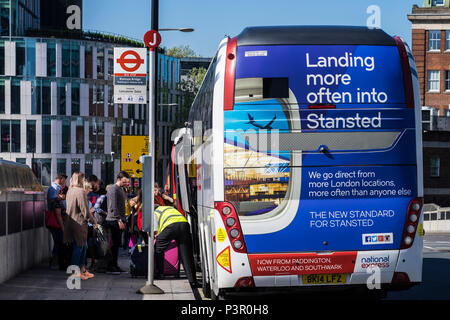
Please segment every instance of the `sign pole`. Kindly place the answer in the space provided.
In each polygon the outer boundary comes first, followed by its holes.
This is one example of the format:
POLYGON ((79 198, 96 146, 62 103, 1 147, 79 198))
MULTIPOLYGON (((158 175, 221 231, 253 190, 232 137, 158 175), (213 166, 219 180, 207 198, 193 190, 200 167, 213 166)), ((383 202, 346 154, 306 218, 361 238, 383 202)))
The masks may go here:
MULTIPOLYGON (((146 197, 150 199, 150 206, 145 209, 150 218, 149 223, 150 227, 148 239, 148 278, 145 286, 138 291, 143 294, 162 294, 165 292, 155 285, 154 283, 154 205, 155 155, 155 125, 158 121, 155 121, 156 95, 157 84, 156 83, 156 61, 157 47, 150 47, 149 50, 149 113, 149 133, 150 137, 149 142, 149 156, 151 157, 150 184, 149 182, 150 191, 143 194, 144 199, 146 197)), ((152 0, 152 29, 157 31, 158 27, 158 0, 152 0)))

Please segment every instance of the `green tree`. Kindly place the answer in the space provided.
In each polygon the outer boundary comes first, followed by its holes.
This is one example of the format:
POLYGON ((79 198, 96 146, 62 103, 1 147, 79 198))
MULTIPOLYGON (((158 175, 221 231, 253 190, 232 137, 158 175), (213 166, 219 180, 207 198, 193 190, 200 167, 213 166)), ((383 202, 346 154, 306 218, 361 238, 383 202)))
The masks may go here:
POLYGON ((181 98, 182 100, 181 107, 177 113, 176 119, 177 119, 176 123, 174 124, 174 128, 184 127, 184 123, 188 120, 189 111, 194 100, 199 90, 207 71, 204 67, 191 69, 187 78, 181 80, 179 84, 179 89, 181 92, 181 98))
POLYGON ((192 48, 191 49, 189 45, 183 45, 175 47, 174 47, 167 50, 166 53, 168 56, 177 57, 175 58, 190 57, 198 57, 198 56, 192 48))
POLYGON ((207 71, 206 69, 202 67, 198 68, 194 67, 194 68, 190 70, 188 77, 180 82, 180 90, 184 92, 192 92, 195 98, 195 96, 199 90, 207 71))

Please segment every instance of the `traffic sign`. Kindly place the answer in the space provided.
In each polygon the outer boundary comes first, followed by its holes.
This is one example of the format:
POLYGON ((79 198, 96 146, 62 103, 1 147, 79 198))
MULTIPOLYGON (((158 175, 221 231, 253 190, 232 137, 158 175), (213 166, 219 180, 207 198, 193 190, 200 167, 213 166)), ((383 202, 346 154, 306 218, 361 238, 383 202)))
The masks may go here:
POLYGON ((122 135, 121 138, 121 170, 126 172, 133 178, 142 178, 142 163, 138 159, 143 155, 148 155, 148 146, 149 136, 130 136, 122 135))
POLYGON ((145 33, 143 40, 146 46, 152 49, 158 47, 161 42, 162 39, 160 34, 158 31, 154 30, 150 30, 145 33))
POLYGON ((114 48, 114 103, 125 104, 147 104, 147 53, 145 48, 114 48))

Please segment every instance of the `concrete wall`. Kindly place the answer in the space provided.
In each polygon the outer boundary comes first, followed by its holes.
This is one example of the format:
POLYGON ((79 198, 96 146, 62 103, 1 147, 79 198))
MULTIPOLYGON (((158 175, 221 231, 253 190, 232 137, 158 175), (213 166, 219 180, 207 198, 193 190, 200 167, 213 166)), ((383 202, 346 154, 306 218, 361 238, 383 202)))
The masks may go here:
POLYGON ((53 246, 53 242, 50 234, 45 227, 40 227, 42 228, 33 229, 1 237, 0 238, 0 253, 1 257, 0 262, 0 283, 5 281, 43 261, 50 258, 51 251, 53 246))
POLYGON ((1 283, 30 268, 50 258, 53 245, 53 241, 51 235, 45 225, 45 205, 46 191, 42 193, 32 194, 21 192, 7 191, 9 192, 0 192, 0 283, 1 283))
POLYGON ((428 234, 433 234, 446 233, 450 234, 450 220, 437 220, 435 221, 424 221, 424 229, 427 235, 428 234))

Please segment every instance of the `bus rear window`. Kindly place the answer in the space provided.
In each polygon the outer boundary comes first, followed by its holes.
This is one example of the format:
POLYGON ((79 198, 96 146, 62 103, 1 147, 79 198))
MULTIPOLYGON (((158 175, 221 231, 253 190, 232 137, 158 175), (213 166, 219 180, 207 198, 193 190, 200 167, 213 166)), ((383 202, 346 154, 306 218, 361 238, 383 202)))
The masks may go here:
POLYGON ((288 78, 263 78, 263 98, 288 98, 289 96, 289 82, 288 78))

